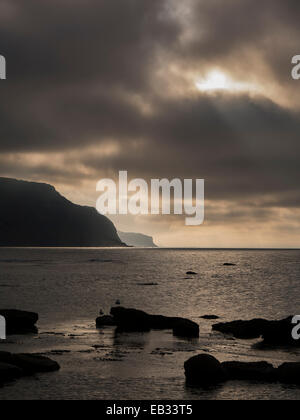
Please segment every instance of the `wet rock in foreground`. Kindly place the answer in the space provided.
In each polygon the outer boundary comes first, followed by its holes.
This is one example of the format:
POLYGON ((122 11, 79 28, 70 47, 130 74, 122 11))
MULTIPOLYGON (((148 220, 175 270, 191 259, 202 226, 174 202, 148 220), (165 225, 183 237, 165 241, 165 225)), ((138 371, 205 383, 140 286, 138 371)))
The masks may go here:
POLYGON ((16 366, 5 363, 0 362, 0 385, 1 385, 5 383, 19 378, 23 376, 24 372, 16 366))
POLYGON ((143 311, 133 309, 129 309, 121 307, 115 307, 111 309, 111 313, 119 330, 124 331, 148 332, 153 329, 161 330, 168 329, 172 329, 174 334, 174 335, 182 337, 199 337, 200 330, 199 325, 192 321, 182 318, 168 317, 157 315, 150 315, 143 311))
POLYGON ((295 384, 300 385, 300 363, 285 363, 278 367, 278 380, 283 383, 288 384, 295 384))
POLYGON ((216 384, 226 381, 226 373, 220 362, 217 359, 210 355, 204 354, 200 354, 202 355, 195 356, 189 359, 184 365, 186 380, 188 385, 197 386, 204 386, 216 384))
POLYGON ((39 373, 43 373, 59 371, 60 367, 58 363, 46 357, 30 354, 14 354, 6 352, 0 352, 0 383, 4 383, 10 380, 17 379, 23 376, 32 375, 39 373))
POLYGON ((6 329, 8 335, 19 334, 36 333, 37 329, 36 324, 39 318, 37 313, 9 309, 9 310, 3 309, 5 310, 0 310, 0 315, 4 317, 6 321, 6 329))
POLYGON ((45 357, 39 355, 29 354, 14 354, 6 352, 0 352, 0 363, 4 363, 12 365, 17 367, 22 370, 26 374, 31 375, 37 373, 41 373, 59 371, 60 367, 57 362, 45 357))
POLYGON ((235 361, 231 362, 226 362, 222 363, 222 366, 226 372, 227 376, 229 380, 253 380, 267 382, 274 382, 277 378, 276 374, 276 370, 273 365, 266 362, 240 362, 235 361))
POLYGON ((262 337, 263 339, 262 345, 271 346, 300 346, 300 340, 294 340, 292 336, 292 331, 293 327, 292 322, 293 317, 291 316, 285 319, 277 321, 270 321, 263 319, 255 319, 248 321, 236 321, 225 323, 221 323, 213 325, 213 330, 218 331, 224 334, 228 334, 232 335, 236 338, 243 339, 253 339, 262 337))
POLYGON ((200 386, 204 386, 221 383, 230 380, 232 381, 237 380, 256 381, 268 383, 271 382, 280 382, 285 384, 296 385, 300 385, 300 363, 285 363, 278 368, 274 368, 272 364, 264 361, 260 362, 244 362, 234 361, 221 363, 211 355, 203 354, 190 358, 184 365, 187 385, 200 386))

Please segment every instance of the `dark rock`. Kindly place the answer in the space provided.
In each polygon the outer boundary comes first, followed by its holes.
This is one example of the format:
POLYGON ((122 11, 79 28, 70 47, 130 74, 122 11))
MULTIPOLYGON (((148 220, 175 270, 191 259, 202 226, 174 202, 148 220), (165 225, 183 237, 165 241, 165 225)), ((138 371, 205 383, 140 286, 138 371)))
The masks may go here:
POLYGON ((285 319, 277 321, 270 321, 262 319, 255 319, 248 321, 235 321, 227 323, 221 323, 213 325, 213 330, 221 332, 225 334, 230 334, 237 338, 248 339, 263 337, 264 339, 264 344, 269 345, 299 345, 300 343, 292 339, 292 316, 285 319))
POLYGON ((255 319, 248 321, 235 321, 227 323, 221 323, 213 325, 213 330, 232 335, 236 338, 243 339, 253 339, 262 337, 264 342, 260 343, 260 347, 269 346, 300 346, 300 340, 294 340, 292 336, 292 331, 293 327, 292 322, 293 317, 291 316, 285 319, 277 321, 270 321, 262 319, 255 319))
POLYGON ((272 382, 276 381, 276 369, 270 364, 266 362, 249 362, 251 363, 232 361, 234 362, 226 362, 222 363, 222 366, 226 372, 229 380, 253 380, 267 382, 272 382))
POLYGON ((116 322, 113 316, 112 316, 106 315, 108 316, 101 316, 96 319, 96 325, 98 328, 106 326, 116 326, 116 322))
POLYGON ((201 354, 190 359, 184 364, 186 380, 188 385, 199 386, 205 386, 220 383, 229 380, 239 380, 267 382, 280 382, 286 384, 291 384, 300 385, 300 363, 283 363, 278 369, 274 368, 272 364, 264 361, 260 362, 238 362, 240 361, 225 362, 221 363, 211 355, 201 354))
POLYGON ((184 337, 189 338, 187 337, 194 338, 198 338, 200 334, 200 330, 199 325, 194 322, 187 319, 179 318, 174 318, 173 334, 178 337, 184 337))
POLYGON ((268 346, 300 346, 300 340, 294 340, 292 336, 292 331, 293 327, 292 322, 293 317, 291 316, 287 318, 279 321, 269 321, 266 325, 262 334, 263 340, 263 345, 268 346))
POLYGON ((229 380, 251 380, 263 382, 276 382, 278 381, 282 383, 300 385, 300 363, 284 363, 276 370, 273 365, 266 362, 252 362, 250 363, 237 361, 220 363, 213 357, 202 353, 201 355, 193 357, 184 364, 187 383, 191 385, 205 386, 215 384, 229 380))
POLYGON ((19 368, 13 365, 12 365, 5 363, 0 362, 0 384, 4 384, 6 382, 20 378, 23 374, 23 373, 22 369, 19 368))
POLYGON ((205 315, 199 318, 201 318, 207 320, 215 320, 219 319, 219 317, 215 315, 205 315))
POLYGON ((299 385, 300 383, 300 363, 283 363, 277 370, 277 372, 278 380, 283 383, 288 384, 295 384, 299 385))
POLYGON ((7 334, 17 334, 36 333, 37 329, 35 325, 39 319, 38 314, 35 313, 16 310, 0 310, 0 315, 4 317, 6 321, 7 334))
POLYGON ((158 315, 148 315, 150 324, 152 329, 158 330, 173 329, 176 323, 176 319, 177 320, 181 318, 175 318, 158 315))
POLYGON ((36 373, 42 373, 58 371, 60 368, 58 364, 54 361, 48 358, 36 355, 26 354, 13 354, 6 352, 0 352, 0 383, 4 383, 10 380, 16 379, 28 375, 32 375, 36 373))
POLYGON ((268 321, 261 319, 256 319, 248 321, 241 321, 241 320, 225 323, 221 323, 213 325, 213 330, 218 331, 224 334, 228 334, 232 335, 236 338, 243 339, 252 339, 261 337, 268 323, 268 321))
POLYGON ((203 354, 190 358, 184 365, 187 384, 192 385, 204 386, 208 385, 217 384, 222 382, 226 380, 226 373, 223 368, 220 362, 212 356, 206 354, 203 354))
POLYGON ((162 330, 167 329, 172 329, 174 335, 181 337, 199 337, 200 330, 199 325, 194 322, 184 318, 174 317, 169 317, 157 315, 148 315, 150 319, 151 330, 152 329, 162 330))
POLYGON ((199 337, 199 325, 189 320, 182 318, 168 317, 157 315, 150 315, 142 311, 134 309, 128 309, 121 307, 116 307, 111 309, 111 313, 119 329, 125 331, 149 331, 152 329, 162 330, 167 329, 172 329, 174 334, 175 335, 183 337, 199 337))
POLYGON ((187 273, 186 271, 186 275, 197 275, 198 273, 192 271, 188 271, 187 273))
POLYGON ((151 330, 150 319, 149 315, 142 311, 134 309, 128 309, 121 307, 116 307, 111 309, 111 314, 113 317, 119 330, 127 332, 147 332, 151 330))
POLYGON ((224 263, 223 266, 230 267, 236 266, 236 264, 230 263, 224 263))

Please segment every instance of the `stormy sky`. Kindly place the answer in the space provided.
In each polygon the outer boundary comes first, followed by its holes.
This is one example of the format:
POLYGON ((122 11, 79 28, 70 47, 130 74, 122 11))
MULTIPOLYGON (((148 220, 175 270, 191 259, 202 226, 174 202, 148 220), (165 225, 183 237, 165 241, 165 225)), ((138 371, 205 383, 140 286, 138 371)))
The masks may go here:
POLYGON ((112 217, 118 229, 151 234, 160 246, 241 247, 299 247, 300 221, 299 167, 300 149, 300 82, 291 79, 292 57, 300 53, 299 41, 300 37, 300 4, 298 0, 262 0, 254 5, 251 0, 62 0, 0 0, 0 52, 7 60, 7 81, 0 81, 0 176, 52 183, 62 193, 75 202, 96 206, 96 182, 103 177, 116 178, 120 170, 128 170, 130 178, 204 178, 206 182, 206 217, 204 227, 185 227, 183 218, 176 216, 112 217))

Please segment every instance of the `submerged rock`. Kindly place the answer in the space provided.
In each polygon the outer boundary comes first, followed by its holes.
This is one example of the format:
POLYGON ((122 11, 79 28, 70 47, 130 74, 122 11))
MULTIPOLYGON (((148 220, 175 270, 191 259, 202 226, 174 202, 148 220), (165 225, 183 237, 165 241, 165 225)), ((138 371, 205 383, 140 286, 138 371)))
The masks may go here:
POLYGON ((187 273, 186 271, 186 275, 197 275, 198 273, 192 271, 188 271, 187 273))
POLYGON ((233 267, 237 265, 233 263, 224 263, 223 266, 229 267, 233 267))
POLYGON ((118 328, 123 331, 139 331, 146 332, 152 329, 162 330, 167 329, 172 329, 174 334, 175 335, 183 337, 199 337, 199 325, 187 319, 182 318, 168 317, 157 315, 150 315, 143 311, 132 309, 128 309, 121 307, 116 307, 111 309, 111 314, 115 321, 118 328))
POLYGON ((220 318, 219 316, 213 315, 206 315, 199 317, 205 320, 216 320, 220 318))
POLYGON ((35 325, 39 318, 37 313, 23 311, 15 310, 9 310, 3 309, 5 310, 0 310, 0 315, 4 317, 6 321, 6 326, 7 334, 11 335, 16 334, 37 333, 37 329, 35 325))
POLYGON ((138 286, 157 286, 160 284, 153 282, 149 282, 151 283, 137 283, 138 286))
POLYGON ((189 359, 184 365, 187 384, 192 385, 204 386, 208 385, 217 384, 223 382, 227 379, 226 377, 226 373, 220 362, 217 359, 210 355, 204 354, 200 354, 202 355, 195 356, 189 359))
POLYGON ((232 362, 226 362, 222 363, 222 366, 226 372, 229 380, 253 380, 267 382, 275 382, 277 377, 276 370, 273 365, 266 362, 249 362, 251 363, 234 361, 232 362))

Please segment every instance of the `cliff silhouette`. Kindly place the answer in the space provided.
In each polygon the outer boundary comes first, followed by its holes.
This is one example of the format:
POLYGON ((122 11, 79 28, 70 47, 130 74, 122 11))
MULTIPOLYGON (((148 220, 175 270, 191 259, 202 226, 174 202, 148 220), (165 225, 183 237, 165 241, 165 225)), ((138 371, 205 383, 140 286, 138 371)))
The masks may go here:
POLYGON ((0 177, 0 247, 87 247, 124 246, 119 237, 116 228, 108 218, 99 214, 94 208, 76 205, 59 194, 52 185, 22 181, 0 177))

